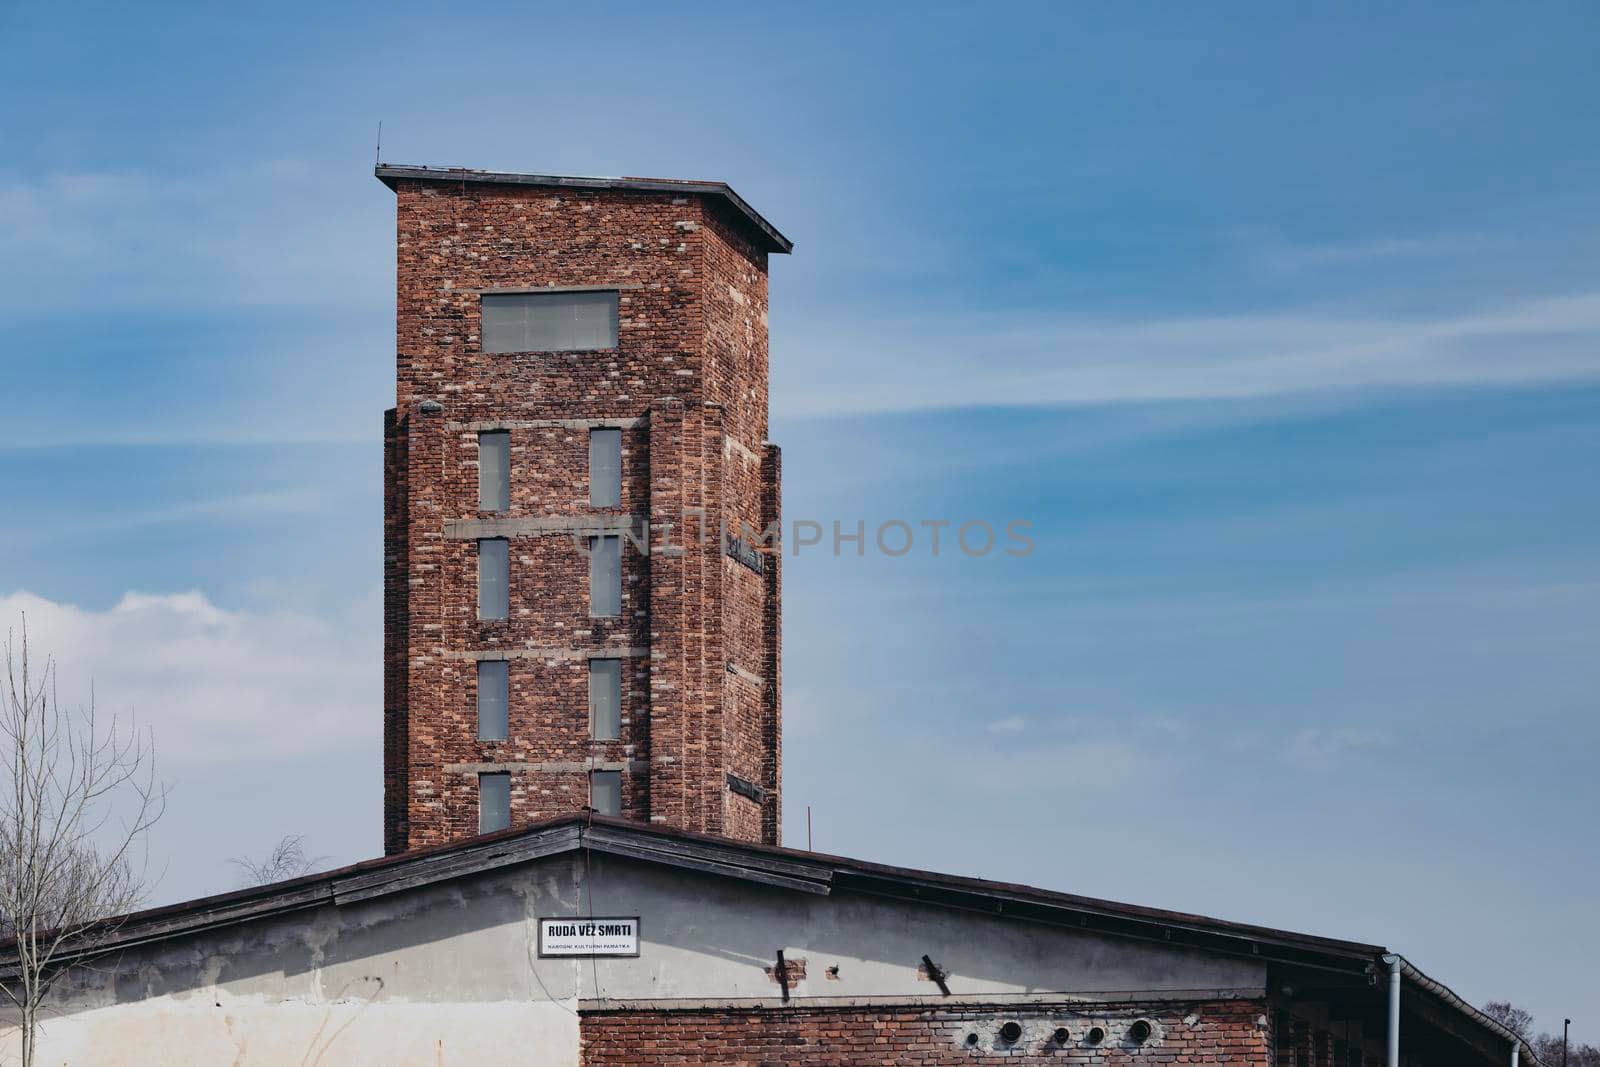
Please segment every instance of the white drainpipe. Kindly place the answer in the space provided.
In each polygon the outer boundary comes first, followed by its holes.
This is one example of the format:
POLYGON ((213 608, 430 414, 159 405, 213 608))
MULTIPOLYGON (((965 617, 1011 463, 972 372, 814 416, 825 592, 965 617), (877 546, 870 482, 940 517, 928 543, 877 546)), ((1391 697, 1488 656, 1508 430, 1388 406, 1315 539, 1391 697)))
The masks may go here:
POLYGON ((1388 1067, 1399 1067, 1398 1037, 1400 984, 1402 976, 1408 979, 1418 988, 1444 1001, 1446 1005, 1470 1018, 1486 1029, 1507 1040, 1510 1046, 1510 1067, 1520 1067, 1520 1055, 1523 1042, 1517 1034, 1472 1006, 1448 988, 1419 971, 1400 954, 1384 954, 1380 961, 1390 969, 1389 998, 1388 1067))
POLYGON ((1400 1002, 1402 971, 1402 959, 1397 953, 1382 956, 1383 961, 1389 968, 1388 1020, 1387 1037, 1387 1067, 1400 1067, 1400 1002))

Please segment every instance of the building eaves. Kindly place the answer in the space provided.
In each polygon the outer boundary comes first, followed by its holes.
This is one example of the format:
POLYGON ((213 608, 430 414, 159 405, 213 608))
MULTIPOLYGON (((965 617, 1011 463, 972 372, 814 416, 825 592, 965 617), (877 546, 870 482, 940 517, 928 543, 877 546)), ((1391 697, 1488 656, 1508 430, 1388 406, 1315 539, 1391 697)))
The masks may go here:
MULTIPOLYGON (((1520 1046, 1519 1062, 1528 1067, 1543 1067, 1542 1062, 1531 1045, 1523 1036, 1482 1011, 1441 982, 1428 976, 1402 955, 1397 953, 1384 956, 1385 964, 1391 959, 1398 960, 1403 982, 1411 987, 1413 996, 1419 992, 1434 999, 1445 1008, 1468 1018, 1475 1024, 1511 1044, 1520 1046)), ((1402 1001, 1407 995, 1403 991, 1402 1001)))
POLYGON ((1210 952, 1358 972, 1384 953, 1384 948, 999 882, 893 867, 829 855, 752 844, 605 817, 574 814, 470 839, 363 862, 328 872, 132 914, 110 922, 95 948, 128 947, 327 904, 342 905, 586 848, 596 852, 819 895, 858 893, 1174 945, 1210 952))
POLYGON ((748 223, 762 249, 774 253, 791 253, 794 244, 724 182, 628 177, 593 177, 545 175, 379 163, 375 168, 375 176, 393 191, 400 180, 454 183, 504 184, 579 189, 667 193, 705 197, 721 200, 748 223))
POLYGON ((781 878, 794 878, 800 870, 827 892, 852 892, 979 912, 1007 918, 1067 926, 1239 956, 1309 964, 1360 973, 1387 950, 1380 946, 1346 941, 1052 891, 1022 885, 888 866, 837 856, 737 842, 682 830, 597 818, 585 838, 597 851, 609 851, 607 839, 617 831, 642 858, 716 857, 716 862, 781 878))
MULTIPOLYGON (((817 895, 864 894, 1145 941, 1154 941, 1192 950, 1358 975, 1383 967, 1387 951, 1381 947, 993 881, 895 867, 817 853, 743 843, 708 835, 579 813, 474 838, 367 861, 323 873, 158 908, 113 919, 64 958, 92 956, 328 905, 341 906, 562 854, 583 850, 817 895)), ((1527 1067, 1542 1067, 1532 1049, 1518 1036, 1400 957, 1408 997, 1434 1003, 1448 1016, 1446 1028, 1521 1043, 1527 1067)), ((8 943, 0 943, 0 979, 10 974, 8 943)))

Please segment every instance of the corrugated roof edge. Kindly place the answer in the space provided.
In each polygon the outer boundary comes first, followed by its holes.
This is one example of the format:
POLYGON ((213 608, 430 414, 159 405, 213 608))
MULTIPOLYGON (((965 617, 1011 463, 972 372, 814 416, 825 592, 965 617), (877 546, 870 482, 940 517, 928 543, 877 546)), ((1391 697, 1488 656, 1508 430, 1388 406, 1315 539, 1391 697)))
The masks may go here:
POLYGON ((544 175, 381 163, 375 167, 374 175, 393 191, 398 180, 531 185, 549 187, 679 193, 701 196, 715 196, 724 200, 748 221, 761 238, 766 251, 786 254, 792 251, 793 243, 764 218, 729 186, 724 182, 627 177, 596 177, 544 175))
POLYGON ((1445 984, 1428 976, 1401 954, 1393 953, 1383 956, 1383 962, 1387 963, 1392 959, 1399 962, 1403 980, 1432 995, 1449 1008, 1467 1016, 1479 1025, 1507 1041, 1520 1046, 1520 1060, 1532 1067, 1544 1067, 1542 1061, 1526 1038, 1472 1004, 1445 984))

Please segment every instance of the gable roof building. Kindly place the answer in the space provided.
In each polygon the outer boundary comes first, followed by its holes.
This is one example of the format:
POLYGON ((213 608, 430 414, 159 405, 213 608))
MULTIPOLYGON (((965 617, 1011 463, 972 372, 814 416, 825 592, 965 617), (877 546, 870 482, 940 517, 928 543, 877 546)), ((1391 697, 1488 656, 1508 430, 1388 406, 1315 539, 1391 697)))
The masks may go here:
POLYGON ((781 848, 780 555, 759 550, 780 517, 780 459, 767 434, 767 260, 792 244, 725 183, 566 177, 379 165, 397 206, 397 401, 385 419, 384 859, 123 917, 83 934, 43 1022, 40 1063, 75 1065, 439 1065, 896 1064, 1247 1065, 1251 1067, 1512 1067, 1531 1057, 1513 1034, 1386 947, 781 848), (685 537, 687 515, 711 536, 685 537))
POLYGON ((94 945, 95 965, 74 973, 44 1031, 49 1061, 70 1064, 413 1063, 665 1064, 670 1063, 1220 1063, 1370 1067, 1384 1062, 1391 974, 1398 975, 1404 1064, 1512 1064, 1517 1038, 1387 948, 964 877, 942 875, 579 814, 312 876, 130 915, 94 945))

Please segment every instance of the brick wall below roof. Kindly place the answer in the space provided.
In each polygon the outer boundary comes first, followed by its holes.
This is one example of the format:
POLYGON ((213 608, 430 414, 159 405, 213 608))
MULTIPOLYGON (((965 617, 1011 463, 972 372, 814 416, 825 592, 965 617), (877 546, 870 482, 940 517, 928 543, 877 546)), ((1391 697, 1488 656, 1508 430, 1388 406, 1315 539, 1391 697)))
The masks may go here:
POLYGON ((582 1019, 582 1063, 590 1067, 708 1063, 756 1065, 800 1063, 852 1067, 872 1065, 1071 1064, 1111 1067, 1144 1064, 1221 1064, 1266 1067, 1271 1063, 1270 1028, 1263 1023, 1266 1007, 1254 1001, 1234 1001, 1035 1005, 1014 1008, 868 1007, 842 1008, 813 1007, 676 1011, 614 1011, 585 1013, 582 1019), (1127 1038, 1130 1025, 1140 1019, 1150 1022, 1153 1035, 1141 1046, 1127 1038), (1001 1026, 1014 1021, 1022 1026, 1022 1037, 1009 1045, 1000 1037, 1001 1026), (1086 1039, 1090 1027, 1098 1025, 1106 1030, 1105 1040, 1097 1046, 1086 1039), (1066 1043, 1056 1041, 1056 1029, 1066 1028, 1066 1043))

